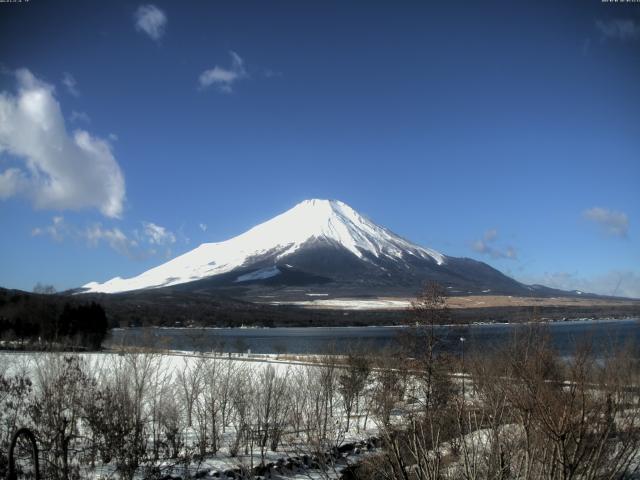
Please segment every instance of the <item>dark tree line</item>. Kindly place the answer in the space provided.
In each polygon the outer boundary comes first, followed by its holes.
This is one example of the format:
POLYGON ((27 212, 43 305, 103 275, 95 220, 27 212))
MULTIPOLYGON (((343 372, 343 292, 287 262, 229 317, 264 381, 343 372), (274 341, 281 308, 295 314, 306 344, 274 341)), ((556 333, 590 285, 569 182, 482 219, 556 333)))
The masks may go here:
POLYGON ((21 348, 27 344, 31 347, 38 343, 42 348, 59 348, 78 347, 92 349, 99 349, 110 328, 104 308, 96 302, 83 303, 55 295, 36 295, 6 291, 0 298, 0 338, 6 348, 21 348))

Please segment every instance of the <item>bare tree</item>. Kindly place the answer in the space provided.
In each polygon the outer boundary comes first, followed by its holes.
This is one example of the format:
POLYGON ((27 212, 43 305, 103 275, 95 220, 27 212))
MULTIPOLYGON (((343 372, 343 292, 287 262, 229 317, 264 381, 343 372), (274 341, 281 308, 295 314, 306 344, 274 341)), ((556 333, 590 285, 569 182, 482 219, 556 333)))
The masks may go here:
POLYGON ((67 480, 81 477, 77 456, 81 453, 83 446, 80 437, 80 423, 82 416, 82 402, 94 385, 92 380, 86 372, 84 364, 78 356, 64 356, 60 354, 48 354, 38 358, 35 366, 36 388, 28 409, 30 419, 44 455, 43 467, 47 478, 67 480))
MULTIPOLYGON (((203 379, 202 398, 205 422, 205 430, 208 431, 208 444, 213 454, 218 453, 222 423, 222 402, 220 394, 220 385, 223 384, 223 374, 221 362, 215 358, 208 358, 203 361, 203 366, 201 369, 203 374, 202 379, 203 379)), ((226 361, 222 363, 231 363, 226 361)))
POLYGON ((181 368, 177 372, 177 382, 180 387, 184 402, 186 411, 187 426, 191 427, 193 422, 192 419, 194 404, 201 392, 202 386, 202 362, 192 362, 190 358, 185 357, 181 368))
POLYGON ((443 457, 439 445, 456 437, 455 415, 449 404, 454 391, 446 361, 438 350, 441 340, 438 328, 451 322, 446 300, 446 290, 434 282, 428 282, 412 304, 407 321, 408 329, 402 339, 403 350, 395 357, 386 357, 384 366, 376 372, 374 403, 381 434, 387 447, 382 455, 378 457, 382 471, 391 478, 434 480, 441 478, 443 471, 443 457), (398 409, 397 416, 402 420, 392 422, 391 415, 394 409, 398 409), (406 403, 404 393, 408 394, 406 403))
MULTIPOLYGON (((31 380, 25 373, 17 372, 11 375, 0 374, 0 477, 6 476, 8 467, 8 459, 6 455, 8 451, 12 436, 18 426, 21 419, 25 414, 33 388, 31 380)), ((3 365, 3 371, 6 371, 6 365, 3 365)))
MULTIPOLYGON (((160 444, 157 448, 165 458, 172 459, 177 459, 180 454, 186 447, 184 432, 184 428, 182 410, 175 395, 173 395, 173 391, 170 390, 161 396, 158 406, 157 424, 160 435, 158 440, 160 444)), ((174 383, 172 389, 176 388, 174 383)))
POLYGON ((290 405, 287 385, 288 377, 288 371, 282 376, 271 364, 259 369, 254 378, 256 382, 255 401, 253 408, 254 415, 252 419, 252 432, 260 449, 261 463, 264 464, 266 451, 269 449, 276 452, 289 418, 290 405))
MULTIPOLYGON (((360 396, 366 385, 370 374, 370 367, 367 358, 361 355, 355 354, 349 354, 346 359, 346 367, 340 371, 338 379, 339 391, 342 401, 342 405, 346 418, 345 430, 348 431, 350 427, 350 422, 354 408, 357 414, 360 396)), ((359 421, 357 424, 359 430, 359 421)))
POLYGON ((234 382, 237 376, 242 374, 242 371, 236 362, 230 361, 223 361, 220 368, 220 373, 217 384, 216 393, 219 399, 220 405, 221 425, 223 434, 226 432, 226 428, 229 424, 229 419, 231 407, 231 395, 234 382))
POLYGON ((44 284, 40 282, 37 282, 35 286, 33 288, 33 292, 39 294, 44 294, 49 295, 54 294, 57 292, 56 288, 52 285, 48 284, 44 284))
POLYGON ((296 438, 300 438, 302 432, 304 427, 305 417, 305 413, 308 407, 307 382, 308 377, 306 372, 308 367, 297 366, 291 370, 290 381, 292 386, 290 390, 290 423, 293 429, 296 438))
POLYGON ((235 457, 242 451, 246 454, 253 452, 254 442, 254 429, 252 424, 254 403, 256 394, 251 371, 247 369, 243 369, 241 374, 235 380, 231 393, 231 403, 233 407, 233 422, 235 433, 229 447, 230 456, 235 457))
POLYGON ((86 415, 88 426, 92 431, 95 438, 99 439, 99 452, 104 463, 114 461, 117 471, 121 477, 129 480, 133 479, 139 467, 143 466, 149 459, 148 450, 150 423, 153 418, 149 413, 146 395, 149 393, 149 386, 157 369, 160 358, 156 353, 137 353, 117 357, 109 371, 104 375, 95 395, 95 399, 86 406, 86 415))
POLYGON ((451 318, 447 303, 447 292, 441 285, 435 282, 427 282, 411 306, 409 319, 411 328, 408 339, 409 353, 416 359, 413 368, 420 377, 419 382, 422 387, 422 401, 426 409, 442 406, 449 400, 452 392, 448 379, 446 364, 437 356, 437 349, 442 340, 437 327, 451 323, 451 318))

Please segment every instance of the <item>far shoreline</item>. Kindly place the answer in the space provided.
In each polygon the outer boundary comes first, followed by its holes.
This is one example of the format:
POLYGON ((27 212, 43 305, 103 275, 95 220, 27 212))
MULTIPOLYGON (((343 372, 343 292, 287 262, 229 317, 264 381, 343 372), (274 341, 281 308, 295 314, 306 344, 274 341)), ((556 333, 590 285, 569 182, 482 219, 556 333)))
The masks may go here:
MULTIPOLYGON (((209 331, 224 330, 241 331, 285 329, 350 329, 373 328, 392 328, 396 329, 409 328, 413 328, 413 325, 405 324, 379 324, 377 325, 353 325, 331 326, 316 326, 312 325, 306 326, 233 326, 229 327, 195 326, 147 326, 113 327, 110 331, 142 330, 147 329, 167 330, 190 331, 202 330, 209 331)), ((622 317, 582 318, 573 318, 561 320, 545 319, 520 322, 496 321, 483 321, 468 323, 449 323, 436 325, 436 327, 447 327, 452 328, 457 327, 518 325, 534 325, 585 323, 593 322, 598 323, 628 321, 640 321, 640 316, 635 316, 631 315, 622 317)))

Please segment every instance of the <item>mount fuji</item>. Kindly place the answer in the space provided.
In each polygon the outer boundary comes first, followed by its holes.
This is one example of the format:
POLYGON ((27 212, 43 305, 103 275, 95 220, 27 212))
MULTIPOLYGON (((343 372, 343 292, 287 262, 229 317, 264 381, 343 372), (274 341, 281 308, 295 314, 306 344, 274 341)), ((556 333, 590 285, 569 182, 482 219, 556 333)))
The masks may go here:
POLYGON ((308 296, 314 288, 344 296, 363 295, 414 295, 424 281, 435 280, 448 288, 450 293, 463 295, 487 293, 509 295, 531 295, 534 289, 538 295, 546 288, 522 284, 484 263, 472 259, 451 257, 431 249, 417 245, 376 224, 341 201, 312 199, 301 202, 289 210, 227 241, 203 244, 193 250, 131 278, 114 278, 103 283, 93 282, 84 285, 80 291, 87 293, 116 293, 147 289, 163 289, 201 291, 222 289, 265 297, 291 296, 298 292, 308 296))

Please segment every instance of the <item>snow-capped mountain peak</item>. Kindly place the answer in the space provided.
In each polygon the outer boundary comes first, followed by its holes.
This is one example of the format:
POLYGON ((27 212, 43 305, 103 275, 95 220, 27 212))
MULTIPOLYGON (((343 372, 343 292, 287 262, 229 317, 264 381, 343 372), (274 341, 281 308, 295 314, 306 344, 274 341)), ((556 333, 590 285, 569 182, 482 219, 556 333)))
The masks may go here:
POLYGON ((193 281, 229 272, 241 267, 249 267, 254 260, 270 256, 274 263, 312 243, 327 242, 345 249, 360 259, 387 257, 400 260, 408 255, 433 261, 438 265, 445 263, 445 256, 435 251, 415 245, 372 222, 341 201, 313 199, 303 201, 287 211, 227 241, 203 244, 193 250, 128 280, 118 277, 103 283, 92 282, 84 286, 85 291, 110 293, 174 285, 193 281))
POLYGON ((398 257, 404 252, 408 252, 414 255, 431 257, 439 264, 444 263, 444 256, 437 252, 417 246, 399 237, 383 227, 379 226, 360 214, 348 205, 338 200, 327 200, 313 199, 303 201, 281 216, 274 218, 274 222, 281 220, 284 226, 288 231, 290 221, 292 230, 297 228, 301 243, 312 238, 321 238, 333 240, 360 258, 364 257, 362 252, 368 252, 376 257, 383 255, 398 257))

